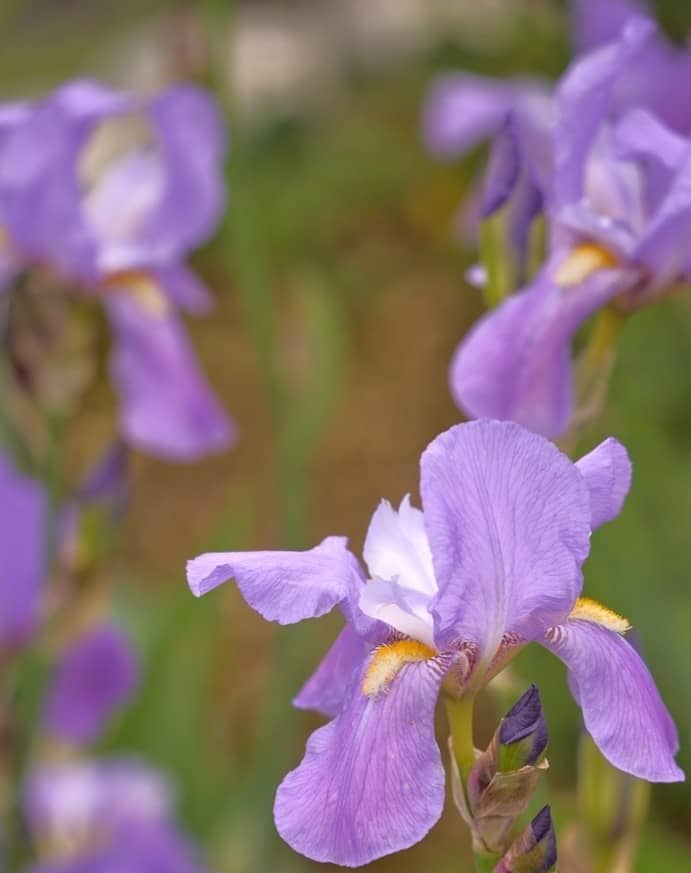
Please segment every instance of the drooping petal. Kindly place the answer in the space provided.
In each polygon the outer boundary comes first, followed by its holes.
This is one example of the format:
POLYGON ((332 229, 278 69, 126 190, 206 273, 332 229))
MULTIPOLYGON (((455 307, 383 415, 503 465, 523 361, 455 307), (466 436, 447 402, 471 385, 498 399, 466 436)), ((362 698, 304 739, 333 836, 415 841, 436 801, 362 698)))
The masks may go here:
POLYGON ((371 519, 363 550, 363 556, 371 576, 385 580, 398 579, 406 588, 431 595, 437 590, 429 545, 421 511, 411 506, 407 496, 396 511, 387 500, 381 501, 371 519))
POLYGON ((458 346, 450 367, 450 384, 455 403, 473 417, 513 420, 543 435, 553 437, 560 435, 567 426, 573 408, 573 391, 570 361, 570 341, 577 328, 597 309, 622 290, 627 278, 623 272, 614 269, 598 271, 579 285, 569 288, 557 288, 552 278, 559 257, 555 257, 528 288, 512 296, 500 306, 484 316, 458 346))
POLYGON ((589 490, 591 510, 591 524, 593 530, 616 517, 620 512, 630 487, 632 471, 630 459, 624 446, 615 439, 610 437, 604 441, 589 453, 576 462, 576 466, 583 477, 589 490))
POLYGON ((611 108, 616 84, 621 75, 630 68, 637 55, 656 31, 650 19, 639 17, 630 19, 617 40, 576 61, 569 69, 561 81, 557 95, 559 109, 555 132, 555 198, 557 206, 580 200, 583 192, 584 173, 587 159, 600 126, 611 108))
POLYGON ((440 592, 433 604, 437 645, 441 648, 457 640, 475 642, 482 655, 493 656, 505 632, 530 639, 569 612, 582 587, 581 565, 589 552, 590 504, 585 483, 572 462, 551 443, 511 422, 482 421, 456 426, 433 440, 421 459, 421 487, 425 518, 440 592))
POLYGON ((112 715, 125 704, 135 689, 138 679, 138 664, 129 640, 117 627, 105 625, 92 631, 77 640, 58 661, 53 679, 47 693, 43 721, 46 728, 60 737, 76 743, 87 743, 97 738, 112 715))
POLYGON ((293 705, 300 709, 315 710, 333 719, 340 711, 347 691, 355 676, 360 673, 364 661, 372 647, 362 637, 357 634, 352 625, 347 624, 341 632, 314 672, 293 700, 293 705))
POLYGON ((583 712, 585 726, 604 755, 613 765, 635 776, 655 782, 683 781, 684 775, 673 759, 679 747, 676 729, 646 666, 634 648, 619 634, 592 621, 572 620, 551 630, 542 642, 567 665, 573 693, 583 712))
POLYGON ((247 603, 268 620, 287 624, 322 615, 349 598, 354 585, 360 584, 360 571, 356 560, 347 547, 347 539, 343 537, 328 537, 317 546, 305 551, 272 551, 209 553, 201 555, 187 563, 187 577, 190 588, 196 596, 201 596, 224 582, 234 579, 247 603))
POLYGON ((440 78, 431 88, 426 100, 423 113, 423 135, 427 148, 434 154, 441 157, 453 157, 464 153, 482 141, 494 135, 501 126, 514 100, 519 86, 502 80, 464 74, 452 74, 440 78))
POLYGON ((274 811, 278 832, 294 850, 314 860, 354 867, 408 847, 421 840, 440 817, 444 801, 444 770, 434 731, 434 714, 439 690, 446 667, 437 659, 404 664, 388 686, 370 697, 362 692, 363 675, 356 674, 339 717, 310 736, 302 763, 285 778, 278 789, 274 811))
POLYGON ((210 452, 223 450, 231 445, 234 439, 234 428, 203 377, 180 319, 164 302, 160 307, 143 305, 126 291, 116 290, 105 299, 107 313, 112 326, 114 347, 111 359, 111 373, 120 402, 120 414, 124 436, 134 445, 158 455, 175 460, 194 460, 210 452))
POLYGON ((22 643, 31 633, 35 626, 44 571, 43 564, 45 528, 46 497, 39 483, 19 473, 9 459, 0 455, 0 509, 2 513, 2 523, 0 527, 0 560, 2 567, 0 574, 0 649, 22 643))

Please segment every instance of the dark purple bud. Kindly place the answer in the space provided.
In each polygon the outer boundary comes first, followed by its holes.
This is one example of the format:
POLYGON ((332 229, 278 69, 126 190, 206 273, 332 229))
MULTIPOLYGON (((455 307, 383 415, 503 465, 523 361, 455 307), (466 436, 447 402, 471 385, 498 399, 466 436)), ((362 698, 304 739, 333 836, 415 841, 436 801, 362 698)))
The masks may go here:
POLYGON ((524 766, 536 764, 544 754, 548 740, 547 729, 538 688, 533 684, 509 711, 499 727, 499 771, 506 772, 517 770, 524 766))
POLYGON ((556 868, 557 856, 556 839, 549 806, 545 806, 539 811, 530 824, 514 842, 504 857, 495 868, 494 873, 548 873, 556 868))

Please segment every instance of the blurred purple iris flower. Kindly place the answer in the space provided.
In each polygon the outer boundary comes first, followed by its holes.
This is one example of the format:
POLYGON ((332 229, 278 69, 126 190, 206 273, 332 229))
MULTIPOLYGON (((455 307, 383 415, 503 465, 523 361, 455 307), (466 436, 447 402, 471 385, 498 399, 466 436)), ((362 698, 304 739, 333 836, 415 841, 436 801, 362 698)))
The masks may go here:
POLYGON ((645 109, 637 108, 615 113, 617 88, 640 62, 658 34, 650 19, 630 18, 618 38, 575 62, 559 83, 554 98, 537 112, 527 113, 525 105, 535 105, 524 94, 502 97, 503 122, 492 147, 485 192, 485 216, 508 204, 512 240, 519 254, 526 251, 531 221, 541 209, 548 219, 549 255, 543 268, 528 286, 482 318, 456 351, 450 373, 452 393, 458 405, 473 417, 493 417, 513 420, 547 436, 559 436, 570 424, 574 403, 570 350, 572 336, 593 313, 611 303, 623 311, 639 308, 691 279, 688 239, 691 231, 691 143, 645 109))
POLYGON ((44 706, 43 726, 53 735, 76 744, 84 744, 98 738, 111 716, 123 706, 135 690, 139 676, 139 666, 130 640, 119 628, 111 624, 91 629, 75 641, 58 660, 44 706))
POLYGON ((82 761, 42 765, 30 775, 25 792, 25 809, 30 831, 42 861, 30 873, 153 873, 203 873, 193 847, 179 832, 174 821, 170 786, 160 775, 136 760, 111 759, 96 762, 82 761))
POLYGON ((455 693, 473 694, 528 642, 539 642, 567 664, 571 688, 582 709, 586 727, 607 758, 618 768, 652 781, 672 781, 684 778, 673 759, 678 747, 676 729, 641 658, 623 637, 629 623, 601 605, 580 596, 591 531, 618 514, 630 485, 630 464, 624 447, 610 438, 575 464, 545 439, 509 422, 479 421, 450 428, 431 443, 421 458, 422 512, 404 499, 398 510, 383 501, 372 518, 364 547, 365 573, 342 537, 329 537, 310 551, 212 553, 199 556, 188 564, 188 583, 197 596, 233 578, 247 602, 265 618, 287 624, 325 614, 338 604, 348 623, 319 667, 295 699, 297 707, 317 710, 334 719, 309 737, 303 762, 279 786, 275 807, 276 828, 295 850, 315 860, 355 867, 418 842, 438 820, 444 803, 444 772, 435 737, 434 712, 442 683, 450 683, 455 693))
POLYGON ((4 650, 11 650, 25 642, 33 632, 37 623, 44 568, 43 546, 45 537, 46 505, 45 493, 39 483, 17 471, 9 457, 0 454, 0 566, 0 654, 4 650))
POLYGON ((78 80, 62 86, 40 102, 0 106, 0 225, 4 237, 0 257, 0 283, 5 286, 23 269, 38 265, 49 269, 78 293, 99 298, 112 328, 111 377, 120 402, 121 430, 129 443, 170 459, 191 460, 231 444, 234 430, 201 373, 178 310, 200 313, 208 309, 211 298, 184 262, 191 250, 208 238, 219 219, 224 204, 223 165, 225 138, 220 118, 210 96, 191 86, 175 86, 149 99, 112 90, 94 81, 78 80), (137 147, 131 147, 133 133, 139 134, 137 147), (129 147, 122 151, 122 132, 129 147))

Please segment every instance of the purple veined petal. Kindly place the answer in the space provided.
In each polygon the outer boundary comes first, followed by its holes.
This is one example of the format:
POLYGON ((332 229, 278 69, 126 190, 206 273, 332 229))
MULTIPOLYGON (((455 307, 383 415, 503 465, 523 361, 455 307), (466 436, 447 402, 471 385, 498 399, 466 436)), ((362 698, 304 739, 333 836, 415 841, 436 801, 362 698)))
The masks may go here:
POLYGON ((617 41, 603 47, 575 62, 569 69, 562 80, 557 92, 558 114, 555 130, 555 183, 554 194, 557 207, 580 200, 583 192, 585 165, 597 133, 611 108, 616 84, 621 75, 635 62, 636 56, 655 32, 655 25, 647 18, 631 18, 617 41))
POLYGON ((73 743, 88 743, 98 738, 112 715, 125 705, 133 693, 138 682, 139 668, 130 640, 115 626, 104 625, 79 638, 59 659, 46 698, 43 720, 44 727, 52 733, 73 743))
POLYGON ((303 551, 271 551, 207 553, 193 559, 187 563, 187 578, 190 589, 197 597, 234 578, 246 602, 267 620, 288 624, 327 614, 334 606, 348 600, 355 585, 360 583, 360 570, 356 559, 348 549, 346 537, 331 537, 325 539, 314 548, 303 551))
POLYGON ((475 643, 483 660, 495 654, 504 633, 516 633, 529 640, 569 612, 582 587, 581 565, 589 553, 590 503, 585 483, 572 462, 546 439, 509 422, 479 421, 456 426, 439 436, 426 448, 421 460, 421 488, 425 518, 440 592, 432 606, 439 649, 460 640, 475 643))
POLYGON ((369 697, 362 692, 363 674, 355 674, 339 717, 310 736, 303 760, 297 768, 288 774, 278 788, 274 810, 276 826, 281 836, 296 851, 314 860, 353 868, 420 842, 440 817, 444 802, 444 770, 434 732, 434 714, 442 679, 449 665, 438 659, 405 664, 384 690, 369 697))
POLYGON ((123 435, 133 445, 157 455, 173 460, 192 461, 206 454, 229 448, 235 439, 234 428, 203 377, 181 320, 165 303, 159 309, 142 304, 125 290, 114 289, 103 298, 113 335, 113 347, 110 365, 111 375, 119 400, 123 435))
POLYGON ((626 639, 610 629, 589 621, 573 620, 550 630, 543 643, 567 665, 573 694, 582 709, 585 726, 604 755, 613 765, 635 776, 655 782, 681 781, 685 777, 673 759, 679 747, 676 728, 642 659, 626 639))
POLYGON ((430 550, 422 512, 411 505, 407 495, 396 511, 388 501, 382 500, 372 516, 363 548, 363 556, 371 577, 386 580, 396 578, 407 588, 431 595, 437 590, 430 550))
POLYGON ((181 85, 170 89, 152 100, 149 111, 157 136, 162 161, 165 167, 165 185, 158 207, 149 224, 147 238, 152 246, 164 245, 168 251, 168 260, 175 260, 186 254, 189 250, 207 239, 217 224, 225 203, 225 189, 223 179, 223 165, 226 148, 226 137, 219 111, 211 96, 200 89, 189 85, 181 85))
POLYGON ((570 344, 573 334, 588 317, 626 287, 629 277, 624 271, 612 269, 598 271, 580 285, 569 288, 559 288, 552 281, 554 270, 564 257, 563 252, 556 254, 529 288, 514 295, 483 317, 457 347, 450 369, 450 388, 456 404, 472 417, 511 420, 551 438, 560 435, 566 428, 573 409, 573 390, 570 360, 570 344))
POLYGON ((683 160, 670 184, 669 189, 652 218, 634 254, 637 259, 648 267, 653 273, 652 283, 659 288, 679 279, 686 266, 688 259, 688 240, 691 233, 691 145, 688 144, 683 160))
POLYGON ((423 138, 429 151, 439 157, 453 157, 463 154, 481 142, 493 136, 502 125, 520 87, 519 83, 508 83, 503 80, 465 74, 451 74, 442 77, 432 86, 427 96, 423 111, 423 138))
POLYGON ((43 567, 46 503, 45 493, 39 483, 19 473, 8 457, 0 456, 0 504, 3 522, 0 526, 0 559, 2 566, 0 577, 0 649, 20 644, 34 631, 44 575, 43 567))
POLYGON ((351 625, 347 623, 314 672, 294 699, 292 704, 299 709, 313 710, 333 719, 340 711, 348 689, 355 675, 359 675, 366 657, 372 649, 371 645, 359 635, 351 625))
POLYGON ((589 453, 576 462, 576 466, 583 477, 590 494, 591 516, 591 525, 593 530, 618 516, 630 488, 632 472, 631 462, 624 446, 615 439, 610 437, 601 443, 589 453))

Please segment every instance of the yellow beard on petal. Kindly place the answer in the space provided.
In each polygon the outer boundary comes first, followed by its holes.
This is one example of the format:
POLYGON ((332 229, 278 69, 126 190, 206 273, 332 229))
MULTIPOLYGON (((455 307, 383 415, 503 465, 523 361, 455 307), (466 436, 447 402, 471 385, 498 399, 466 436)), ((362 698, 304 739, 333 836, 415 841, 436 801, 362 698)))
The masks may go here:
POLYGON ((408 663, 425 660, 435 657, 437 652, 429 646, 416 640, 402 640, 380 646, 374 651, 364 678, 362 686, 363 693, 368 696, 374 696, 389 685, 403 666, 408 663))
POLYGON ((618 261, 614 254, 604 247, 594 243, 584 243, 575 247, 567 256, 555 272, 554 279, 557 285, 566 288, 574 287, 589 278, 596 272, 617 266, 618 261))
POLYGON ((150 274, 143 270, 124 270, 110 274, 103 283, 106 289, 125 291, 145 310, 151 315, 163 317, 168 313, 169 305, 167 300, 158 283, 150 274))
POLYGON ((589 598, 579 598, 567 619, 569 620, 582 620, 597 624, 619 634, 623 634, 630 630, 631 626, 628 620, 594 600, 589 598))

